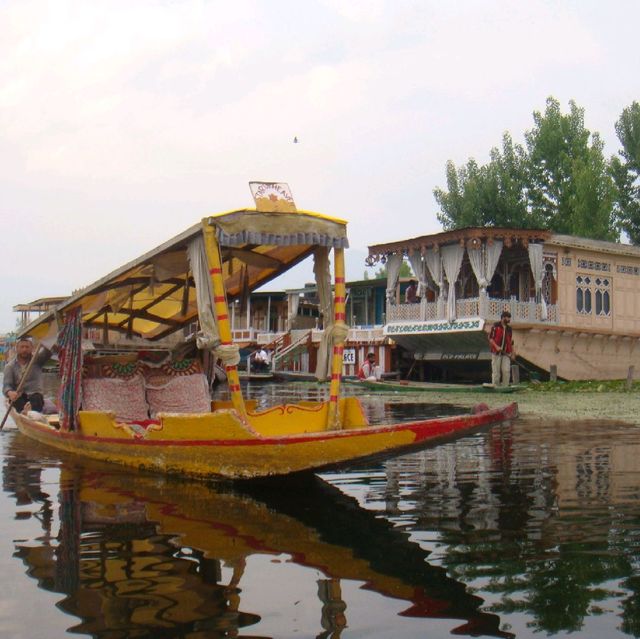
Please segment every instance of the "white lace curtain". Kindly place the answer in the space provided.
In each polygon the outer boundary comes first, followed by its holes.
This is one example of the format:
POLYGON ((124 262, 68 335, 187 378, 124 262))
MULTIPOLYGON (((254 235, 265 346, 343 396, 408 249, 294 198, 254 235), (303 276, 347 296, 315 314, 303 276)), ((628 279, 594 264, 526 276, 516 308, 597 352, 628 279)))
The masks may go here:
POLYGON ((418 281, 418 286, 417 295, 422 298, 426 295, 427 285, 428 285, 427 278, 427 268, 419 249, 410 250, 408 257, 410 265, 418 281))
POLYGON ((455 283, 459 274, 464 254, 464 247, 456 244, 446 246, 441 249, 442 263, 448 283, 447 296, 447 319, 452 322, 456 317, 456 308, 455 283))
POLYGON ((324 380, 330 375, 331 359, 331 329, 334 321, 329 252, 328 247, 316 247, 314 254, 314 272, 319 301, 320 311, 323 318, 323 335, 318 349, 316 370, 315 374, 317 379, 324 380))
POLYGON ((388 303, 394 304, 396 299, 396 291, 399 278, 399 274, 403 259, 402 253, 396 253, 388 256, 386 263, 387 273, 387 279, 386 298, 388 303))
POLYGON ((287 326, 288 330, 291 330, 294 321, 297 316, 299 307, 299 302, 300 300, 299 293, 295 292, 296 293, 288 293, 288 311, 287 326))
POLYGON ((439 251, 432 248, 430 249, 426 249, 423 257, 427 270, 437 289, 437 302, 438 316, 441 317, 442 307, 442 300, 444 283, 443 280, 443 273, 441 255, 439 251))
POLYGON ((471 266, 479 286, 479 303, 481 316, 486 316, 487 294, 487 289, 494 275, 502 250, 503 242, 499 240, 495 240, 490 244, 486 243, 477 247, 467 247, 467 252, 471 266))
POLYGON ((548 316, 546 302, 542 293, 542 285, 545 274, 543 259, 543 245, 539 244, 529 243, 528 248, 529 258, 535 284, 535 290, 537 299, 539 299, 541 306, 541 319, 546 320, 548 316))

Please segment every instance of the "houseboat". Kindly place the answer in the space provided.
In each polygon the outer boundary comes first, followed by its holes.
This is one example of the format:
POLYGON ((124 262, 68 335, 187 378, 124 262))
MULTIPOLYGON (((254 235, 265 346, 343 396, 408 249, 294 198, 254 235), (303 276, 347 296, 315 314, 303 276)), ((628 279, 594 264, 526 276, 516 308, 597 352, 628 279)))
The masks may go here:
POLYGON ((493 228, 466 228, 369 246, 368 265, 384 264, 387 270, 385 335, 402 347, 423 375, 435 370, 453 376, 489 377, 490 357, 487 333, 504 310, 510 310, 516 351, 525 369, 546 373, 556 369, 559 378, 570 380, 625 378, 640 366, 640 247, 558 234, 544 230, 493 228), (398 275, 403 260, 408 260, 418 281, 420 303, 405 304, 399 293, 398 275))

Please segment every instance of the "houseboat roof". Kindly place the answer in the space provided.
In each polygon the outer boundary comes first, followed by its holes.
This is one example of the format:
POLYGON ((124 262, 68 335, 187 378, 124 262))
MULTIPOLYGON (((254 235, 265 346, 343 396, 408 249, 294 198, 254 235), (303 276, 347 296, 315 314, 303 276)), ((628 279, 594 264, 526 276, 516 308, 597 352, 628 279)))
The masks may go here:
POLYGON ((432 248, 476 238, 481 239, 499 239, 504 241, 506 246, 519 242, 543 242, 550 245, 582 249, 614 254, 640 257, 640 247, 628 244, 593 239, 554 233, 548 230, 538 229, 520 229, 496 227, 467 227, 463 228, 386 243, 368 246, 370 256, 380 256, 392 253, 403 252, 415 249, 432 248))
POLYGON ((520 241, 533 242, 547 241, 552 234, 549 230, 537 229, 520 229, 496 227, 467 227, 433 234, 420 236, 387 243, 368 246, 370 255, 382 255, 415 249, 432 248, 476 238, 481 239, 499 239, 504 241, 506 245, 520 241))

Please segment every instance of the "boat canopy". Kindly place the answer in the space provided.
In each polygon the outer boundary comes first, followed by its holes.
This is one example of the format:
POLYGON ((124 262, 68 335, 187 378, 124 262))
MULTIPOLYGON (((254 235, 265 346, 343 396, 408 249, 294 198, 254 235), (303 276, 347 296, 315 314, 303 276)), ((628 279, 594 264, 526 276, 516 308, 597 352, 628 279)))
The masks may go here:
MULTIPOLYGON (((83 326, 126 334, 130 338, 159 340, 198 319, 197 281, 209 283, 208 278, 198 277, 198 255, 203 255, 203 225, 198 223, 177 236, 77 292, 24 328, 20 334, 41 338, 52 333, 60 324, 61 317, 79 306, 82 310, 83 326)), ((223 281, 228 300, 249 294, 316 251, 348 247, 346 221, 308 211, 284 212, 265 212, 254 209, 240 209, 205 218, 214 229, 221 256, 223 281)))

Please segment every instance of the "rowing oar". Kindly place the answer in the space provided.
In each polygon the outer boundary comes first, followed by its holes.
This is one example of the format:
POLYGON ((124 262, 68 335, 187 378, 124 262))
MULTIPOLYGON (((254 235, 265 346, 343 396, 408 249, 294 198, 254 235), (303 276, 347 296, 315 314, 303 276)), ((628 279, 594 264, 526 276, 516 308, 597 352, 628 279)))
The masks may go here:
POLYGON ((22 389, 25 383, 38 354, 41 346, 39 342, 22 376, 16 389, 16 398, 10 401, 9 405, 0 425, 0 429, 1 431, 9 415, 11 409, 16 400, 21 396, 22 389))

